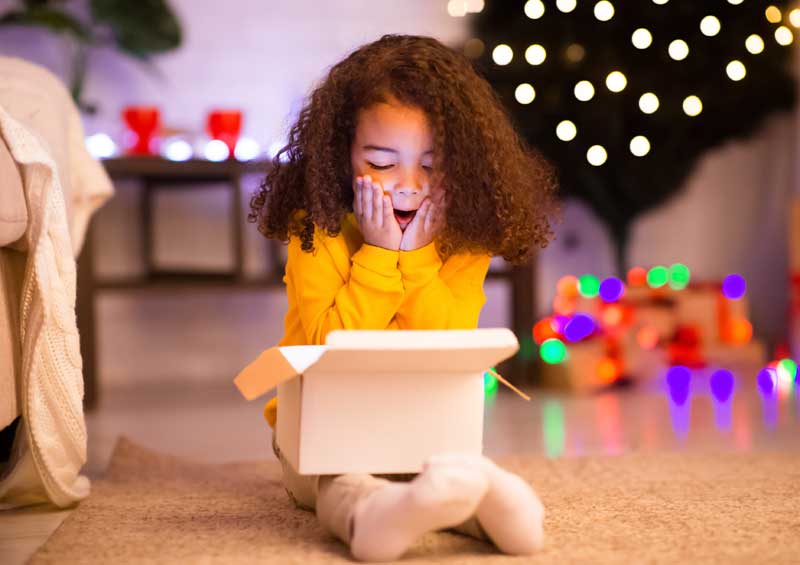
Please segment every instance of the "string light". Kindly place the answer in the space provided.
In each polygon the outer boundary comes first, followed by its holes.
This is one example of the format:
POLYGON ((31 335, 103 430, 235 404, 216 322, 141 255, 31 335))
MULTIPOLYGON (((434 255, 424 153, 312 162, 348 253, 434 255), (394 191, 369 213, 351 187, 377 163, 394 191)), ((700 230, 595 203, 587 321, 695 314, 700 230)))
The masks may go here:
POLYGON ((528 0, 524 7, 524 11, 525 15, 531 19, 538 19, 542 17, 545 12, 545 7, 541 0, 528 0))
POLYGON ((467 2, 464 0, 449 0, 447 6, 447 10, 450 16, 455 17, 464 17, 467 12, 467 2))
POLYGON ((531 44, 526 50, 525 54, 525 58, 528 63, 532 65, 540 65, 545 61, 546 57, 546 51, 542 45, 536 44, 531 44))
POLYGON ((579 100, 584 102, 590 100, 594 96, 595 90, 591 82, 586 80, 582 80, 575 85, 574 91, 575 97, 579 100))
POLYGON ((557 125, 556 132, 557 137, 561 140, 567 142, 572 140, 576 137, 577 133, 577 129, 575 125, 572 121, 568 120, 563 120, 557 125))
POLYGON ((494 48, 492 53, 492 57, 494 61, 497 65, 503 66, 509 64, 513 58, 513 52, 510 46, 504 44, 500 44, 494 48))
POLYGON ((559 10, 564 13, 568 13, 573 11, 576 7, 577 3, 576 0, 557 0, 556 5, 559 10))
POLYGON ((775 30, 774 35, 776 40, 780 45, 785 46, 790 45, 793 41, 793 33, 787 26, 781 26, 775 30))
POLYGON ((720 21, 716 17, 712 15, 708 15, 701 20, 700 27, 702 33, 706 36, 711 37, 716 35, 720 32, 721 26, 720 21))
POLYGON ((774 5, 771 5, 766 8, 765 13, 767 20, 771 23, 779 23, 782 19, 782 15, 780 10, 774 5))
POLYGON ((649 140, 644 136, 640 135, 633 138, 630 143, 630 150, 632 154, 638 157, 642 157, 648 154, 651 148, 649 140))
POLYGON ((653 4, 654 3, 658 5, 663 5, 667 3, 669 1, 667 0, 653 0, 653 4))
POLYGON ((648 114, 652 114, 658 110, 659 106, 659 98, 654 94, 649 92, 642 95, 639 100, 639 106, 642 112, 648 114))
POLYGON ((622 72, 618 71, 613 71, 607 76, 606 81, 606 85, 609 90, 616 93, 620 92, 625 89, 627 84, 627 80, 625 76, 622 72))
POLYGON ((536 95, 535 90, 531 84, 527 83, 523 83, 516 87, 515 93, 515 97, 518 102, 525 105, 530 103, 534 100, 536 95))
POLYGON ((758 54, 764 51, 764 41, 760 36, 756 34, 752 34, 745 40, 745 45, 748 51, 752 54, 758 54))
POLYGON ((683 110, 688 116, 693 117, 699 115, 702 111, 703 107, 702 102, 699 97, 694 95, 690 95, 684 99, 683 104, 683 110))
POLYGON ((613 5, 607 0, 602 0, 596 4, 594 8, 594 14, 597 19, 601 21, 608 21, 613 18, 615 11, 613 5))
POLYGON ((734 5, 739 5, 744 1, 742 0, 728 0, 729 4, 734 5))
POLYGON ((688 56, 689 52, 689 48, 685 41, 680 39, 672 41, 669 45, 668 51, 671 58, 677 61, 683 60, 688 56))
POLYGON ((607 153, 604 147, 598 145, 594 145, 588 149, 587 154, 587 159, 590 164, 594 166, 601 166, 606 162, 607 158, 607 153))
POLYGON ((726 72, 729 78, 734 81, 739 81, 743 79, 746 75, 746 69, 744 65, 739 60, 735 60, 728 63, 726 67, 726 72))
POLYGON ((800 8, 795 8, 790 12, 789 16, 789 20, 791 25, 796 28, 800 28, 800 8))
POLYGON ((652 44, 652 35, 648 29, 644 28, 639 28, 633 32, 632 37, 632 42, 634 46, 638 49, 645 49, 652 44))

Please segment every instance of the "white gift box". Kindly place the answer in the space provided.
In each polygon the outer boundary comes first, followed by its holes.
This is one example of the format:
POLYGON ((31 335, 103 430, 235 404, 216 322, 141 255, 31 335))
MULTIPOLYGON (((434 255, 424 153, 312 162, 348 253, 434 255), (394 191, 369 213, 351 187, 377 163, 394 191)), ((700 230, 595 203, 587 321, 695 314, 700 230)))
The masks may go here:
POLYGON ((293 346, 268 348, 236 377, 235 383, 244 397, 251 400, 278 386, 278 401, 277 444, 290 464, 301 474, 384 473, 417 473, 430 455, 448 451, 482 453, 484 389, 484 371, 516 353, 519 345, 514 333, 507 329, 477 329, 473 330, 416 330, 384 331, 338 330, 328 334, 325 346, 293 346))

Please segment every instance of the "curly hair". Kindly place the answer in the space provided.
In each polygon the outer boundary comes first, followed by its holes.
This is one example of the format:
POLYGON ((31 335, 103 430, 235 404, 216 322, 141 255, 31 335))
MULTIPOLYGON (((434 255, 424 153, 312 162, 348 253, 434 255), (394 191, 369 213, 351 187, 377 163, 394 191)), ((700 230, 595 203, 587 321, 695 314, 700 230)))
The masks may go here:
POLYGON ((499 256, 516 265, 529 259, 537 247, 545 247, 552 236, 550 217, 555 211, 556 176, 552 167, 520 138, 495 91, 475 70, 467 58, 432 38, 406 35, 386 35, 374 42, 361 47, 331 68, 326 78, 314 89, 289 133, 288 144, 278 152, 264 181, 251 198, 248 221, 256 223, 264 236, 286 242, 292 236, 300 237, 302 250, 312 252, 315 226, 330 236, 338 236, 344 216, 353 210, 353 191, 350 152, 360 110, 392 98, 425 111, 434 136, 434 168, 445 182, 445 222, 436 242, 443 257, 462 252, 481 252, 499 256))

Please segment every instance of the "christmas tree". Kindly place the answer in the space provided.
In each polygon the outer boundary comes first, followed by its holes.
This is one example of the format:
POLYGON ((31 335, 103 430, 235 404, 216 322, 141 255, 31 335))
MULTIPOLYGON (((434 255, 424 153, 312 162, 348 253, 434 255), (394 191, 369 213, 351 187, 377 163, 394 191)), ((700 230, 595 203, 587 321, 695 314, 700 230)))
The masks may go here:
POLYGON ((451 15, 470 17, 474 36, 462 46, 503 99, 522 134, 558 167, 563 195, 584 199, 606 224, 615 243, 618 270, 622 273, 631 224, 640 214, 663 203, 678 190, 702 153, 726 140, 751 133, 767 114, 792 107, 794 100, 794 81, 791 70, 791 47, 796 27, 800 26, 800 9, 787 12, 785 1, 771 5, 755 0, 718 0, 701 2, 672 0, 602 1, 562 0, 451 0, 448 5, 451 15))

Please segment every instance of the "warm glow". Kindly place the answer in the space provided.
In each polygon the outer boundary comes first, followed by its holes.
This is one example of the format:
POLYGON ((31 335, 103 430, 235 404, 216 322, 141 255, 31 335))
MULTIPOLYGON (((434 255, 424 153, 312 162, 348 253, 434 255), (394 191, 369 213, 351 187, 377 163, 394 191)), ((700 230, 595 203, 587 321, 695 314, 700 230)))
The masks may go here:
POLYGON ((653 0, 654 3, 658 5, 663 5, 667 3, 669 1, 667 0, 653 0))
POLYGON ((647 281, 647 272, 645 268, 639 267, 634 267, 628 271, 627 276, 627 281, 629 286, 644 286, 647 281))
POLYGON ((772 5, 767 7, 765 11, 765 15, 767 19, 770 23, 779 23, 782 19, 782 15, 780 10, 776 6, 772 5))
POLYGON ((548 339, 556 338, 557 334, 553 328, 550 318, 545 318, 534 325, 532 333, 533 333, 533 338, 536 343, 540 345, 548 339))
POLYGON ((531 84, 527 83, 522 83, 516 88, 515 93, 515 97, 517 101, 521 104, 530 104, 535 98, 535 90, 531 84))
POLYGON ((545 11, 545 7, 541 0, 528 0, 524 7, 524 11, 526 16, 532 19, 537 19, 541 18, 545 11))
POLYGON ((639 49, 645 49, 652 44, 652 35, 648 29, 644 28, 638 28, 632 35, 632 42, 635 47, 639 49))
POLYGON ((492 55, 493 61, 498 65, 504 66, 510 63, 513 58, 513 52, 509 45, 504 44, 500 44, 494 48, 492 55))
POLYGON ((753 329, 751 324, 748 320, 741 318, 737 318, 730 322, 727 329, 727 336, 729 341, 735 344, 747 344, 752 338, 753 329))
POLYGON ((608 0, 602 0, 596 4, 594 8, 594 14, 597 19, 601 21, 607 21, 611 19, 614 15, 615 11, 613 5, 608 0))
POLYGON ((613 92, 620 92, 625 89, 627 84, 627 80, 625 76, 622 72, 618 71, 613 71, 607 76, 606 80, 606 84, 607 88, 613 92))
POLYGON ((568 46, 565 53, 568 60, 572 63, 577 63, 583 60, 585 54, 585 50, 582 45, 577 43, 573 43, 568 46))
POLYGON ((728 76, 731 80, 738 81, 742 80, 746 75, 746 69, 744 65, 739 60, 735 60, 727 64, 726 68, 726 72, 728 76))
POLYGON ((606 307, 601 314, 602 318, 603 324, 611 327, 620 325, 623 321, 624 315, 623 307, 617 304, 613 304, 606 307))
POLYGON ((559 10, 564 13, 568 13, 572 11, 576 8, 577 2, 576 0, 557 0, 556 5, 559 10))
POLYGON ((467 2, 464 0, 449 0, 447 7, 448 14, 453 17, 462 17, 466 15, 467 11, 467 2))
POLYGON ((630 143, 630 150, 632 154, 638 157, 645 156, 650 150, 650 141, 644 136, 640 135, 633 138, 630 143))
POLYGON ((643 326, 638 330, 636 337, 637 342, 640 347, 647 350, 653 349, 657 346, 660 339, 659 332, 655 327, 649 326, 643 326))
POLYGON ((588 101, 594 96, 595 90, 591 82, 584 80, 577 83, 574 89, 574 93, 576 98, 581 101, 588 101))
POLYGON ((597 376, 602 383, 610 384, 619 378, 621 374, 620 362, 610 358, 604 358, 597 364, 597 376))
POLYGON ((466 0, 466 11, 469 13, 477 13, 481 12, 484 8, 485 4, 485 0, 466 0))
POLYGON ((789 20, 791 25, 796 28, 800 27, 800 8, 795 8, 790 12, 789 16, 789 20))
POLYGON ((597 145, 593 145, 587 152, 587 158, 588 162, 594 166, 601 166, 606 162, 607 158, 607 153, 604 147, 597 145))
POLYGON ((684 99, 683 104, 683 109, 685 113, 689 116, 694 117, 698 115, 702 112, 703 107, 702 102, 698 96, 692 95, 684 99))
POLYGON ((538 44, 534 44, 529 46, 526 50, 525 54, 525 58, 528 63, 532 65, 540 65, 545 61, 546 57, 546 51, 543 46, 538 44))
POLYGON ((557 293, 562 296, 570 298, 575 298, 579 295, 578 288, 578 280, 575 276, 567 275, 558 280, 557 286, 557 293))
POLYGON ((571 141, 576 137, 577 133, 577 129, 575 125, 572 121, 568 120, 562 120, 558 125, 556 129, 556 134, 559 139, 563 141, 571 141))
POLYGON ((790 45, 793 41, 793 33, 787 26, 781 26, 776 29, 774 35, 777 42, 781 45, 786 46, 790 45))
POLYGON ((668 52, 671 58, 677 61, 683 60, 688 56, 689 52, 689 48, 685 41, 680 39, 672 41, 669 45, 668 52))
POLYGON ((701 20, 700 27, 702 33, 707 36, 710 37, 717 35, 721 29, 721 25, 719 19, 712 15, 708 15, 701 20))
POLYGON ((756 34, 751 34, 746 40, 745 45, 748 51, 752 54, 758 54, 764 51, 764 41, 760 36, 756 34))
POLYGON ((647 114, 651 114, 658 110, 659 106, 659 98, 654 94, 649 92, 642 95, 639 100, 639 106, 641 111, 647 114))

